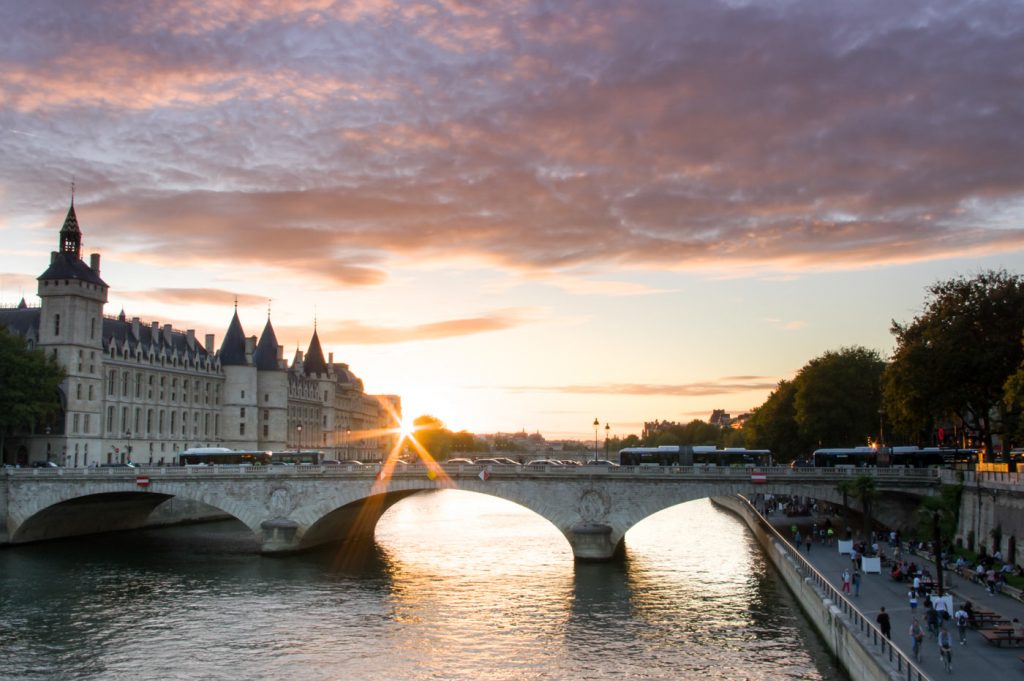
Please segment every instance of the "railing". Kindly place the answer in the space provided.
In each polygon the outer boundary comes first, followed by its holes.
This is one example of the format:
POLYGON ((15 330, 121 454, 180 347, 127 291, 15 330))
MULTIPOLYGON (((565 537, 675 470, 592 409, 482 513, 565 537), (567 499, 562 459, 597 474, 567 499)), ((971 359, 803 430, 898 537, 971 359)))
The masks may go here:
MULTIPOLYGON (((755 484, 751 477, 754 470, 765 475, 765 481, 756 483, 759 488, 776 483, 830 484, 837 480, 866 475, 874 476, 881 484, 920 483, 937 483, 940 479, 936 469, 876 469, 771 467, 751 468, 704 466, 556 466, 451 464, 441 463, 440 468, 450 475, 472 477, 485 470, 499 477, 540 477, 573 478, 598 476, 622 479, 629 478, 701 481, 726 481, 755 484)), ((141 474, 157 476, 177 475, 182 476, 225 475, 299 475, 340 473, 355 474, 359 477, 380 472, 382 465, 378 463, 359 466, 342 462, 338 465, 303 464, 283 466, 218 465, 200 466, 110 466, 67 468, 2 468, 0 472, 9 477, 128 477, 141 474)), ((422 462, 396 466, 391 471, 393 476, 420 475, 427 468, 422 462)))
POLYGON ((908 681, 929 681, 929 677, 904 653, 885 637, 875 623, 862 614, 854 604, 822 574, 774 527, 767 520, 746 497, 738 495, 758 520, 764 531, 789 550, 790 557, 799 564, 799 568, 846 616, 852 627, 856 629, 873 644, 880 647, 880 653, 894 665, 897 672, 908 681))

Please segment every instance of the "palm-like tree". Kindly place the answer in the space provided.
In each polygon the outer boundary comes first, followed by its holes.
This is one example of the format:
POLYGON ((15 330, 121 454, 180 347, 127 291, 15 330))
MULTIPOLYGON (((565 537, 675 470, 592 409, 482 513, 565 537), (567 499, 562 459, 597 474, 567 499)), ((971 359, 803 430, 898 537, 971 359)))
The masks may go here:
POLYGON ((863 527, 864 537, 869 539, 872 525, 872 511, 873 501, 879 496, 876 477, 868 475, 860 475, 851 484, 853 495, 860 501, 863 513, 864 526, 863 527))

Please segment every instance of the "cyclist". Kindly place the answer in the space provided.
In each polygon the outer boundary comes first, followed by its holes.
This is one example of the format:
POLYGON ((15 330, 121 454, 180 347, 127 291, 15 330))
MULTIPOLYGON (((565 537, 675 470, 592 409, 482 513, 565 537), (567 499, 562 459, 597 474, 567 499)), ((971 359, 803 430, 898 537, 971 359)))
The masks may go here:
POLYGON ((944 623, 940 629, 937 640, 939 649, 939 654, 940 658, 943 662, 947 672, 951 672, 952 668, 951 661, 951 645, 952 639, 944 623))
POLYGON ((911 625, 909 629, 909 633, 912 639, 912 653, 915 661, 921 662, 920 661, 921 646, 924 638, 924 634, 920 625, 918 618, 914 617, 911 625))

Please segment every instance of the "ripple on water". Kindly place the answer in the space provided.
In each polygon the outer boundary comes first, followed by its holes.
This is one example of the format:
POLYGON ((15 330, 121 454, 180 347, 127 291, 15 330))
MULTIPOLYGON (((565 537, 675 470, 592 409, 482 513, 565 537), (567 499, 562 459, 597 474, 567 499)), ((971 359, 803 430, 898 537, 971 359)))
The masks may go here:
POLYGON ((649 518, 628 533, 626 560, 615 564, 574 564, 566 539, 543 520, 508 502, 469 493, 446 492, 411 496, 388 511, 377 527, 376 542, 357 570, 336 549, 283 559, 259 557, 245 527, 232 522, 21 547, 0 552, 0 644, 6 657, 3 678, 124 679, 326 679, 405 680, 678 679, 814 679, 839 677, 741 523, 704 502, 687 503, 649 518))

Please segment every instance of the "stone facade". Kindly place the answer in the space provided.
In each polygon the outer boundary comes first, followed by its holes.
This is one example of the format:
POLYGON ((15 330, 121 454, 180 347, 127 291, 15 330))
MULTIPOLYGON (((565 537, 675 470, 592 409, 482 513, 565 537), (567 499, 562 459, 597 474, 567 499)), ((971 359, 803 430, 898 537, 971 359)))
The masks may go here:
POLYGON ((3 441, 2 462, 25 465, 48 460, 71 467, 132 461, 147 464, 173 463, 176 452, 192 447, 219 446, 250 450, 316 449, 328 458, 374 460, 384 459, 399 437, 386 431, 395 429, 401 412, 400 398, 392 395, 368 395, 347 364, 325 360, 315 328, 307 354, 298 351, 291 365, 285 361, 269 318, 259 340, 245 335, 236 310, 219 350, 211 333, 200 344, 194 330, 180 331, 156 321, 144 324, 139 317, 105 316, 109 287, 100 277, 100 256, 94 253, 87 265, 81 258, 81 233, 73 204, 60 231, 59 250, 52 253, 50 265, 38 279, 39 307, 31 307, 23 301, 16 308, 0 309, 0 326, 25 337, 30 345, 52 354, 68 373, 60 388, 61 413, 29 432, 9 435, 3 441))

